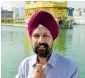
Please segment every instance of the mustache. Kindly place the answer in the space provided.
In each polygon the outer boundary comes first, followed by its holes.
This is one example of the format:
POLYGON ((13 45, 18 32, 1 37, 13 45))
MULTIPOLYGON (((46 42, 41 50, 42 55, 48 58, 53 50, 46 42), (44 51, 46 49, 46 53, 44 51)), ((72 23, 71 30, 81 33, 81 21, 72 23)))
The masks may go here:
POLYGON ((40 43, 36 46, 38 47, 43 46, 47 48, 48 46, 48 44, 44 43, 40 43))

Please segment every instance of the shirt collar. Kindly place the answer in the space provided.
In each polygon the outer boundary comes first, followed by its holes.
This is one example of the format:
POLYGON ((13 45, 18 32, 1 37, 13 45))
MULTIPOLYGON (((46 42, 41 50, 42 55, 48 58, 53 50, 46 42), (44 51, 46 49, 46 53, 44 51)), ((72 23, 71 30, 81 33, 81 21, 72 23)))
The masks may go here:
POLYGON ((57 59, 56 54, 57 53, 53 52, 52 53, 48 61, 48 64, 55 68, 56 64, 56 57, 57 59))
POLYGON ((30 61, 32 66, 36 65, 37 63, 37 55, 35 53, 32 57, 31 55, 31 61, 30 61))
MULTIPOLYGON (((56 64, 56 57, 57 59, 56 54, 57 53, 53 52, 52 53, 48 61, 48 64, 55 68, 56 64)), ((31 59, 31 65, 34 66, 37 64, 37 55, 36 54, 32 56, 31 59)))

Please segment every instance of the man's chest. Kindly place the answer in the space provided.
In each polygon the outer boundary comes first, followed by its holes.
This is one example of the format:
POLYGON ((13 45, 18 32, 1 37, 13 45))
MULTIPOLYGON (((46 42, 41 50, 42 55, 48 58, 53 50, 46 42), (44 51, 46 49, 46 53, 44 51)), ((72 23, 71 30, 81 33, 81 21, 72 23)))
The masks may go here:
MULTIPOLYGON (((62 71, 58 69, 54 68, 47 67, 44 69, 43 70, 45 74, 46 78, 70 78, 68 75, 68 73, 62 70, 62 71)), ((26 78, 35 78, 35 68, 31 67, 30 66, 28 73, 28 77, 26 78)))

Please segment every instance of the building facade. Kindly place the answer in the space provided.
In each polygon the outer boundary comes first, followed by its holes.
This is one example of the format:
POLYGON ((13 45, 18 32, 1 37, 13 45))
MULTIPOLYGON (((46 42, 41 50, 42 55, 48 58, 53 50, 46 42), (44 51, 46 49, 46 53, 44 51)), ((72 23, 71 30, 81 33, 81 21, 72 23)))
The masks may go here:
POLYGON ((13 23, 13 11, 3 10, 1 10, 1 23, 13 23))
POLYGON ((11 9, 14 13, 13 15, 14 21, 14 23, 17 24, 25 24, 25 14, 24 7, 18 7, 20 8, 14 7, 11 9))
POLYGON ((31 15, 35 12, 39 10, 44 10, 52 14, 57 21, 59 21, 63 18, 61 17, 66 17, 67 19, 67 2, 65 1, 56 1, 58 2, 52 1, 26 1, 25 12, 25 17, 28 21, 30 19, 31 15))
POLYGON ((73 16, 73 14, 74 8, 71 7, 67 8, 68 17, 69 16, 73 16))
POLYGON ((12 11, 4 10, 5 9, 1 8, 1 23, 9 23, 12 24, 10 23, 19 24, 25 24, 25 14, 24 7, 20 7, 18 8, 14 7, 10 10, 12 11))
POLYGON ((80 9, 74 10, 73 14, 73 18, 74 22, 72 23, 77 24, 84 24, 85 26, 85 9, 84 9, 78 8, 80 9))
POLYGON ((18 7, 20 8, 14 7, 11 9, 14 13, 13 14, 13 18, 25 18, 25 14, 24 7, 18 7))
POLYGON ((13 11, 3 10, 1 12, 1 18, 13 18, 13 11))

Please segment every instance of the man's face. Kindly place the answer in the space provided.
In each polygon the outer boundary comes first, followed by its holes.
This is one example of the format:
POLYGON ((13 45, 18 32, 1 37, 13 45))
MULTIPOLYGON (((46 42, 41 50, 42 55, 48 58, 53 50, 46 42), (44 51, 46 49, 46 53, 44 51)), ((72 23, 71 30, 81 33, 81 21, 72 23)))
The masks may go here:
POLYGON ((48 57, 52 50, 53 40, 52 36, 49 30, 43 26, 41 25, 39 25, 34 31, 32 34, 31 41, 34 52, 40 57, 48 57))

